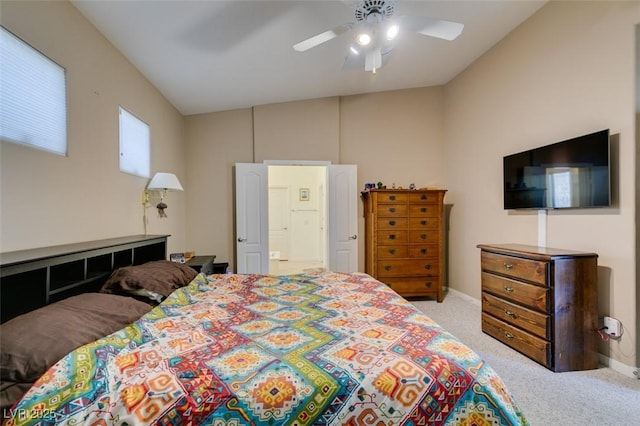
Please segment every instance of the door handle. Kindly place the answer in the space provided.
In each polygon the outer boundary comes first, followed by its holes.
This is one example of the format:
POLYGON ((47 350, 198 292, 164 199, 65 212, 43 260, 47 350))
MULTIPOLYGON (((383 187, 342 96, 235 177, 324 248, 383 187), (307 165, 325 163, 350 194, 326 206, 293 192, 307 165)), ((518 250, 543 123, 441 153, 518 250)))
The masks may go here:
POLYGON ((246 238, 240 238, 240 236, 237 240, 238 242, 242 242, 246 241, 246 238))
POLYGON ((355 240, 357 239, 357 235, 352 235, 354 236, 350 236, 349 239, 351 240, 355 240))

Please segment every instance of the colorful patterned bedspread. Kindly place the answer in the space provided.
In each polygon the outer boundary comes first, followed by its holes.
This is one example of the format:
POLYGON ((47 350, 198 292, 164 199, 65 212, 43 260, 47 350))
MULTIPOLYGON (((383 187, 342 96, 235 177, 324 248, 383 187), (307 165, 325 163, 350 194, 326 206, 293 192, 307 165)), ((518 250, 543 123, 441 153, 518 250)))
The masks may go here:
POLYGON ((173 293, 168 299, 132 325, 98 341, 73 351, 50 369, 11 411, 14 416, 7 424, 132 425, 136 424, 181 425, 501 425, 528 424, 501 380, 479 356, 382 283, 364 274, 325 273, 317 275, 270 276, 248 275, 199 275, 191 284, 173 293))

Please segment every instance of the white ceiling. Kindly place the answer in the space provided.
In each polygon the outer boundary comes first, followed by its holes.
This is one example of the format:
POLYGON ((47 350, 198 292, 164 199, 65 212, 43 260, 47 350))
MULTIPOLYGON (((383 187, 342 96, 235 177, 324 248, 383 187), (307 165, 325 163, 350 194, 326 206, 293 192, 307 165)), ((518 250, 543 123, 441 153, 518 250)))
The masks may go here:
POLYGON ((412 33, 402 34, 388 61, 375 75, 360 69, 342 69, 352 32, 302 53, 292 49, 293 44, 341 24, 354 21, 354 8, 358 1, 227 1, 209 0, 191 1, 165 0, 149 1, 71 0, 77 9, 162 92, 165 97, 184 115, 235 109, 280 102, 445 84, 453 78, 542 6, 547 0, 398 1, 394 15, 422 16, 464 23, 464 31, 455 41, 447 41, 412 33))

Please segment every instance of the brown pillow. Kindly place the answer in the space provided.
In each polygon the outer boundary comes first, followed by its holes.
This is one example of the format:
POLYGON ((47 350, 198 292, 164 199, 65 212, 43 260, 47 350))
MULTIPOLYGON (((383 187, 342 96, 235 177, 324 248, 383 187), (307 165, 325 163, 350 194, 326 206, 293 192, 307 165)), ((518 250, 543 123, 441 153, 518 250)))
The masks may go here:
POLYGON ((156 294, 161 296, 161 298, 165 298, 175 290, 188 284, 197 276, 197 272, 192 268, 184 264, 164 260, 149 262, 141 265, 124 267, 115 270, 104 284, 100 292, 105 293, 132 295, 140 296, 144 293, 150 293, 150 296, 156 294))
POLYGON ((124 296, 94 293, 86 293, 57 302, 12 319, 0 326, 0 377, 2 381, 23 382, 33 382, 43 374, 51 366, 74 349, 108 335, 132 323, 153 308, 147 304, 124 296))
POLYGON ((2 422, 8 417, 9 408, 27 392, 33 383, 20 383, 2 380, 0 383, 0 409, 3 413, 2 422))

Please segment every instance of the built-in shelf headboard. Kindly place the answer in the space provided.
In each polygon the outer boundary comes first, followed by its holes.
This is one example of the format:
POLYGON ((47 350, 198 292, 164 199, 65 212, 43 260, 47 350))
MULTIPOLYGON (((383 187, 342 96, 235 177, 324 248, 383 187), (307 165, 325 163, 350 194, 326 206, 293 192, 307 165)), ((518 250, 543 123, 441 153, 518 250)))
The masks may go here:
POLYGON ((136 235, 10 252, 0 253, 0 322, 4 322, 17 316, 45 305, 74 295, 98 290, 114 270, 120 267, 140 264, 155 260, 167 259, 167 239, 170 235, 136 235))

